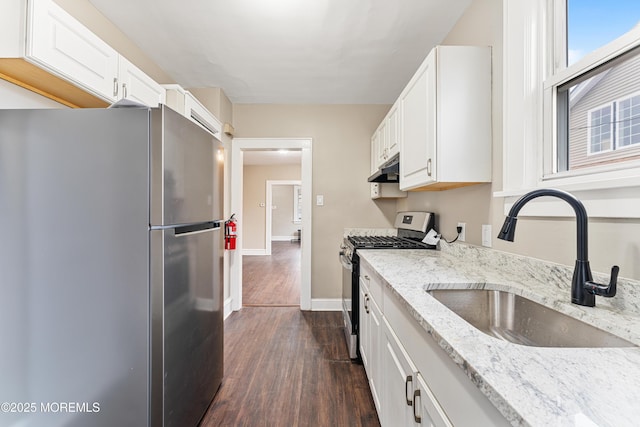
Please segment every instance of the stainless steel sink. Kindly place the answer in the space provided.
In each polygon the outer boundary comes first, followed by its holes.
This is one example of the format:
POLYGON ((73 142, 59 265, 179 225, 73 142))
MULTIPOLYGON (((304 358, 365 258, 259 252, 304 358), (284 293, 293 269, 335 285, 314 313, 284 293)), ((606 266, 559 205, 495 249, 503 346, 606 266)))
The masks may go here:
POLYGON ((444 289, 426 291, 452 311, 477 329, 491 336, 513 343, 530 346, 545 347, 634 347, 634 344, 607 332, 518 295, 504 291, 486 290, 459 290, 444 289))

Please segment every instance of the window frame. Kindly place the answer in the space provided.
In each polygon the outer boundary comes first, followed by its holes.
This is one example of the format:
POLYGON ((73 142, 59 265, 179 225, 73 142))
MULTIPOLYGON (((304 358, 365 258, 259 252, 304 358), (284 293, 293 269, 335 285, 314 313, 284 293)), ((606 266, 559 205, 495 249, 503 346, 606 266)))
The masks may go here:
MULTIPOLYGON (((557 158, 558 149, 557 132, 557 89, 582 76, 589 75, 597 68, 640 46, 640 27, 635 28, 612 42, 586 55, 575 63, 563 68, 566 49, 566 34, 562 20, 566 18, 566 1, 538 0, 519 2, 503 0, 503 162, 502 189, 494 192, 494 197, 503 197, 505 214, 518 197, 535 188, 557 188, 572 192, 584 202, 591 217, 625 218, 640 218, 640 159, 622 163, 590 167, 586 170, 558 171, 557 158)), ((548 217, 573 215, 571 211, 563 208, 561 202, 549 203, 543 202, 530 204, 520 214, 548 217), (545 205, 544 209, 535 207, 545 205)))
MULTIPOLYGON (((543 115, 545 123, 545 130, 543 148, 543 172, 539 183, 553 182, 555 186, 567 183, 576 184, 575 180, 570 180, 569 177, 592 175, 594 180, 618 180, 614 177, 619 174, 622 179, 628 179, 630 175, 615 173, 625 169, 636 169, 640 163, 631 161, 615 165, 599 166, 579 171, 558 171, 556 161, 558 149, 557 126, 557 89, 572 81, 585 77, 594 72, 600 67, 625 55, 635 49, 640 47, 640 27, 635 28, 607 44, 589 53, 573 64, 563 68, 559 65, 564 61, 566 48, 558 48, 558 41, 554 39, 553 34, 562 33, 564 38, 559 38, 566 41, 566 33, 562 22, 566 20, 566 1, 559 0, 555 2, 555 7, 548 9, 545 14, 548 21, 553 22, 555 31, 550 34, 551 40, 546 40, 546 45, 555 47, 542 54, 553 59, 554 68, 548 70, 548 77, 543 83, 545 100, 543 115)), ((634 183, 640 186, 640 170, 636 173, 630 173, 635 177, 634 183)), ((619 183, 611 182, 610 188, 615 188, 619 183)), ((541 3, 548 3, 550 0, 537 0, 541 3)), ((581 189, 588 190, 590 186, 586 185, 581 189)))

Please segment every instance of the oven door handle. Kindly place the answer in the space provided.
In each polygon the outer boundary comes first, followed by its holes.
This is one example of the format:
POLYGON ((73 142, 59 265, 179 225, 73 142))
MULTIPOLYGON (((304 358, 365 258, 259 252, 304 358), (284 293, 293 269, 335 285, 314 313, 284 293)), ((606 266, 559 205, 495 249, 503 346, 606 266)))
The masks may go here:
POLYGON ((343 267, 348 270, 352 270, 352 264, 349 259, 345 256, 343 252, 341 251, 339 254, 340 261, 343 267))

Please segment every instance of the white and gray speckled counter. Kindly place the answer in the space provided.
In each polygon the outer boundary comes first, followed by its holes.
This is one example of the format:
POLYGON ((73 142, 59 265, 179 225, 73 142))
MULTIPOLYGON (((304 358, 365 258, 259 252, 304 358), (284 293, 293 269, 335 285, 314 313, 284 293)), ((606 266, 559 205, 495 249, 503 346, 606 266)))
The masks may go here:
MULTIPOLYGON (((581 307, 570 303, 571 268, 534 259, 468 245, 442 243, 442 250, 358 250, 359 255, 380 274, 394 294, 416 320, 514 426, 640 426, 640 348, 548 348, 523 346, 502 341, 484 334, 467 323, 424 291, 435 288, 479 288, 507 290, 577 318, 640 345, 640 282, 620 279, 618 283, 618 295, 610 299, 596 297, 596 308, 581 307)), ((608 278, 594 274, 596 281, 607 284, 608 278)))

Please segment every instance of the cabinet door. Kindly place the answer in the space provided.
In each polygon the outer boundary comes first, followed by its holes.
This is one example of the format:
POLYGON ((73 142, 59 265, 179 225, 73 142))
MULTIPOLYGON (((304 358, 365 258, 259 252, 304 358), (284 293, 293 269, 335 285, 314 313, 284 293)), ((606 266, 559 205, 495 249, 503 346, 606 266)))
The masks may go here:
POLYGON ((381 366, 383 374, 381 395, 382 409, 381 425, 384 427, 409 426, 414 426, 413 409, 413 396, 415 384, 415 374, 417 370, 402 347, 393 331, 385 319, 383 323, 383 342, 381 366))
POLYGON ((28 5, 28 26, 27 35, 26 58, 59 76, 109 101, 116 101, 118 62, 118 53, 51 0, 29 0, 28 5))
POLYGON ((381 404, 380 393, 382 389, 382 373, 383 373, 381 361, 382 342, 383 338, 382 324, 383 320, 381 311, 374 299, 370 296, 368 304, 369 310, 369 323, 368 327, 369 331, 369 381, 373 399, 380 419, 383 414, 381 404))
POLYGON ((373 135, 371 139, 371 174, 375 173, 378 169, 378 153, 379 145, 378 132, 376 131, 373 135))
POLYGON ((386 120, 387 122, 387 153, 389 159, 399 152, 399 103, 396 103, 391 109, 386 120))
POLYGON ((359 329, 360 351, 360 355, 366 372, 369 376, 369 353, 370 355, 369 344, 370 340, 369 337, 369 318, 370 320, 369 312, 370 310, 368 305, 369 301, 369 296, 368 289, 361 276, 360 280, 359 301, 359 329))
POLYGON ((414 421, 419 425, 426 427, 452 427, 452 424, 437 401, 421 374, 416 374, 417 387, 414 391, 414 421))
POLYGON ((386 121, 383 121, 380 125, 377 131, 378 135, 378 142, 377 163, 378 167, 384 164, 388 158, 387 155, 387 128, 386 121))
POLYGON ((401 104, 400 175, 400 189, 405 190, 423 186, 436 181, 436 98, 435 94, 436 64, 436 48, 427 57, 402 94, 400 99, 401 104))
POLYGON ((142 71, 121 55, 119 58, 119 84, 120 86, 119 97, 133 101, 152 107, 157 107, 158 104, 166 102, 166 90, 142 71))

